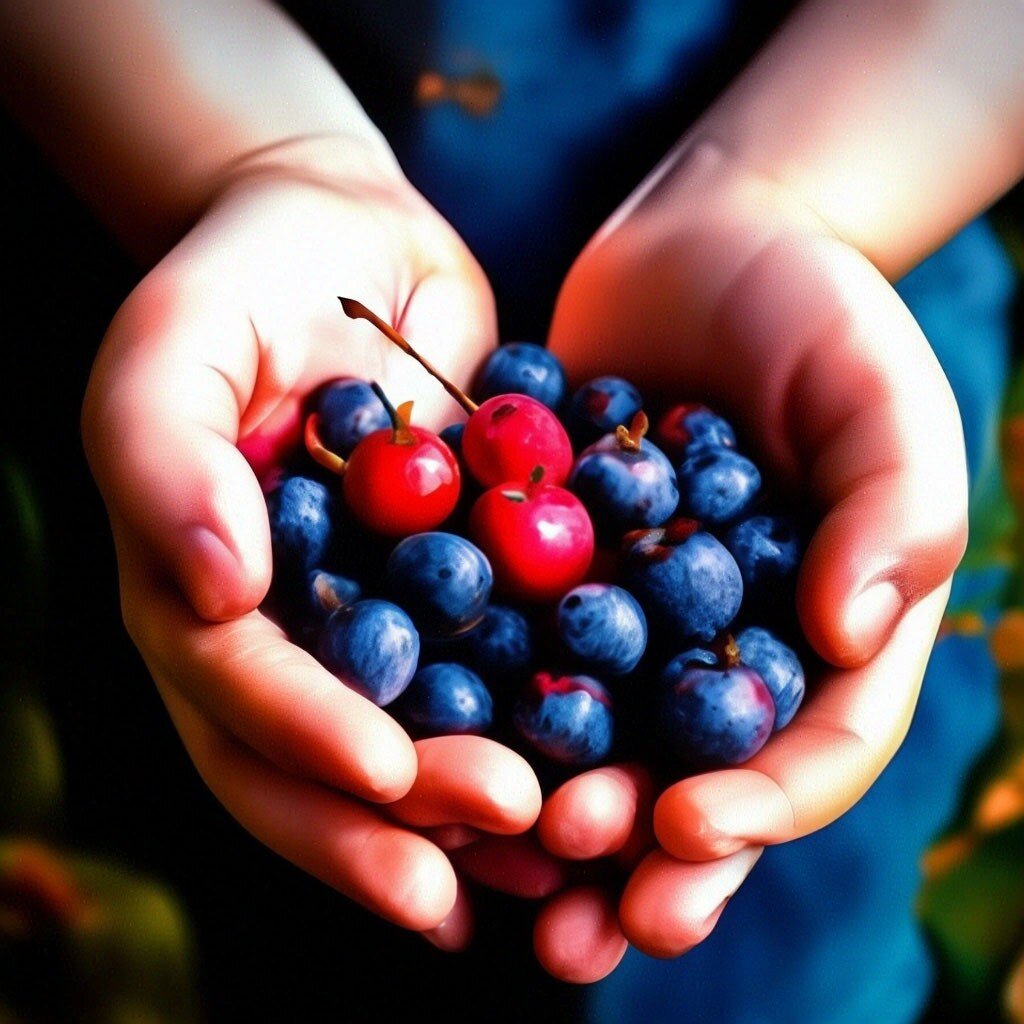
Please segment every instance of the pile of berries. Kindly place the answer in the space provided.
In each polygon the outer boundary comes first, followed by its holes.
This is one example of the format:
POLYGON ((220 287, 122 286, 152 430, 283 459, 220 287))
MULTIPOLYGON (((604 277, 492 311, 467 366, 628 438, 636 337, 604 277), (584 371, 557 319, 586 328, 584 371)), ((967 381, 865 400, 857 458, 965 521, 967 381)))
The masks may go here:
POLYGON ((378 385, 348 378, 329 383, 312 398, 304 446, 267 496, 275 571, 266 610, 342 681, 394 715, 415 738, 460 733, 488 734, 520 749, 538 766, 593 766, 613 756, 644 759, 670 779, 713 766, 745 762, 794 717, 806 689, 793 603, 804 534, 792 517, 769 507, 758 468, 739 451, 731 425, 702 404, 676 404, 657 419, 652 441, 641 395, 627 380, 610 376, 593 379, 569 397, 565 373, 555 357, 538 344, 507 344, 493 353, 477 375, 473 401, 440 376, 392 329, 353 300, 342 300, 347 315, 367 318, 439 378, 470 416, 437 435, 411 424, 411 403, 394 408, 378 385))

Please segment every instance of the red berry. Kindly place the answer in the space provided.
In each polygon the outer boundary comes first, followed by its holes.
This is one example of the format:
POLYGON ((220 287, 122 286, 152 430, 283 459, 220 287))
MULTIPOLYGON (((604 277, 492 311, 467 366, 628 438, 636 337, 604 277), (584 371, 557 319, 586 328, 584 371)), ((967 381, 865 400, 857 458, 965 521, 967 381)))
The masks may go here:
POLYGON ((587 573, 594 551, 594 531, 589 515, 577 497, 563 488, 545 483, 533 482, 528 485, 513 481, 484 492, 472 507, 469 521, 470 533, 489 558, 494 572, 496 588, 508 596, 526 601, 544 602, 557 599, 581 581, 587 573))
POLYGON ((348 506, 357 519, 378 533, 393 537, 402 537, 436 528, 451 514, 457 503, 460 490, 460 473, 455 455, 435 433, 410 425, 406 439, 396 439, 396 433, 390 428, 374 431, 359 442, 346 463, 343 479, 343 491, 348 506))
POLYGON ((573 457, 569 436, 555 414, 541 403, 525 395, 511 394, 492 397, 480 405, 467 421, 462 442, 462 454, 468 467, 482 486, 491 487, 510 481, 523 485, 537 466, 542 467, 546 484, 557 485, 566 481, 572 465, 573 457))

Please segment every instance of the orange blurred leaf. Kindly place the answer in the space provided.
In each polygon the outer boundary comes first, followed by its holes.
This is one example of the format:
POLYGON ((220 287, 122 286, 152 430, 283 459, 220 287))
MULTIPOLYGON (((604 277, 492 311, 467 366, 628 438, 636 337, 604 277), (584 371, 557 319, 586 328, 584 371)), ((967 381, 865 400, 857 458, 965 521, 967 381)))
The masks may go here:
POLYGON ((1024 669, 1024 609, 1012 608, 1007 610, 993 628, 989 638, 989 645, 993 658, 1001 670, 1024 669))

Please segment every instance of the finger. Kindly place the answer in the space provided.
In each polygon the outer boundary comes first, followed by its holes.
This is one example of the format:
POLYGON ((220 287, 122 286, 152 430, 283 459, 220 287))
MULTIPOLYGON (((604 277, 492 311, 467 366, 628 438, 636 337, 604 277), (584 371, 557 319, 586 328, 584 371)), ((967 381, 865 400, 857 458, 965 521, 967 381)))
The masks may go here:
POLYGON ((255 385, 259 360, 257 340, 248 318, 211 294, 190 294, 171 273, 153 272, 128 300, 111 325, 95 364, 83 408, 83 437, 89 461, 109 509, 127 521, 173 576, 195 610, 206 619, 224 620, 256 607, 269 585, 271 569, 269 533, 264 501, 255 476, 236 446, 240 418, 255 385))
POLYGON ((464 884, 459 881, 455 903, 450 912, 439 925, 422 933, 424 938, 438 949, 447 952, 457 952, 466 949, 471 943, 475 927, 475 920, 471 901, 464 884))
POLYGON ((138 538, 134 538, 122 523, 114 521, 122 583, 124 617, 130 633, 153 675, 167 680, 224 729, 286 771, 314 779, 369 800, 390 802, 406 793, 416 777, 416 753, 411 741, 399 724, 318 664, 312 656, 288 642, 279 628, 257 611, 228 622, 211 623, 199 618, 173 588, 158 584, 138 538))
POLYGON ((505 835, 522 833, 533 825, 540 811, 542 799, 539 782, 529 764, 519 755, 495 741, 476 736, 444 736, 419 741, 415 744, 418 762, 416 780, 407 794, 389 806, 389 813, 400 821, 419 828, 456 824, 464 824, 483 831, 505 835))
POLYGON ((568 876, 567 867, 544 850, 532 835, 508 837, 486 837, 477 842, 452 852, 451 857, 459 870, 475 881, 497 891, 527 899, 540 899, 550 895, 563 887, 568 876))
POLYGON ((793 723, 774 735, 756 756, 739 768, 717 771, 685 779, 668 788, 657 801, 654 817, 656 836, 666 851, 685 860, 709 860, 731 854, 749 844, 765 845, 789 841, 829 824, 860 799, 895 753, 908 729, 930 651, 941 617, 948 589, 944 587, 908 611, 885 648, 867 665, 859 669, 827 671, 793 723))
POLYGON ((461 824, 454 824, 423 828, 422 832, 441 849, 447 852, 458 849, 476 841, 481 838, 481 833, 477 830, 461 824))
POLYGON ((157 678, 158 686, 192 759, 207 785, 235 818, 260 841, 307 872, 395 924, 418 931, 436 928, 450 915, 456 901, 456 877, 445 855, 426 839, 384 820, 377 811, 310 782, 290 776, 267 763, 213 724, 185 700, 167 680, 157 678))
POLYGON ((607 891, 597 887, 577 887, 555 895, 543 906, 536 919, 534 929, 534 949, 541 966, 559 980, 576 984, 588 984, 598 981, 612 972, 625 954, 628 944, 619 923, 616 904, 607 891))
POLYGON ((556 856, 571 860, 595 859, 616 853, 625 845, 633 830, 638 813, 650 814, 652 787, 648 773, 638 765, 623 765, 596 769, 570 779, 547 798, 538 821, 538 837, 545 847, 556 856))
MULTIPOLYGON (((396 326, 421 353, 427 356, 446 377, 461 386, 468 386, 478 366, 497 341, 497 324, 493 297, 486 279, 477 264, 467 255, 458 265, 431 273, 418 283, 404 309, 396 326)), ((416 393, 421 396, 416 407, 416 422, 438 430, 462 417, 459 408, 436 381, 423 381, 425 371, 406 357, 400 371, 409 375, 409 386, 418 385, 416 393)))
POLYGON ((630 943, 651 957, 668 958, 679 956, 703 941, 714 928, 727 902, 743 882, 762 853, 761 849, 747 848, 721 860, 700 864, 691 864, 675 860, 660 850, 652 852, 638 865, 626 886, 620 903, 619 916, 623 932, 630 943))

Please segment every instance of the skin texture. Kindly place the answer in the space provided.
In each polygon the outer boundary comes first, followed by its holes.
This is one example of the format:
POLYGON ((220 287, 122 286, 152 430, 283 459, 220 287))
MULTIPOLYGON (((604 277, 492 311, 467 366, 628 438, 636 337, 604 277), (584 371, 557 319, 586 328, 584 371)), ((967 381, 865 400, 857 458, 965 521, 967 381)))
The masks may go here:
MULTIPOLYGON (((826 825, 855 802, 891 757, 905 732, 965 534, 966 486, 957 408, 923 336, 888 285, 1014 182, 1024 164, 1019 63, 1024 27, 1016 0, 994 0, 980 19, 973 0, 809 2, 599 232, 572 269, 558 301, 550 340, 575 383, 627 368, 637 385, 702 396, 759 444, 758 464, 799 488, 825 513, 797 583, 801 620, 815 648, 835 666, 796 719, 745 766, 680 782, 659 799, 653 823, 664 849, 649 852, 650 822, 639 773, 580 775, 548 800, 540 836, 476 838, 465 823, 528 823, 536 794, 462 784, 475 759, 451 756, 417 777, 417 749, 385 714, 338 683, 255 609, 269 582, 269 538, 261 490, 235 443, 294 428, 298 398, 333 376, 371 377, 417 404, 418 421, 439 428, 452 418, 442 393, 365 326, 339 318, 334 295, 355 295, 390 321, 439 367, 463 384, 496 337, 492 301, 478 267, 452 232, 402 178, 388 149, 327 63, 273 6, 253 0, 184 5, 168 0, 10 0, 0 12, 0 86, 6 100, 105 221, 152 270, 118 313, 98 356, 82 415, 86 450, 109 509, 118 555, 125 618, 199 772, 226 807, 260 840, 363 905, 451 950, 472 935, 471 907, 453 869, 534 898, 553 895, 570 878, 563 857, 616 848, 620 865, 639 864, 621 895, 608 886, 568 891, 541 911, 534 940, 541 961, 557 975, 580 982, 612 969, 626 939, 654 955, 677 955, 705 936, 766 842, 782 842, 826 825), (414 794, 463 818, 428 840, 367 803, 414 794), (247 39, 247 47, 208 46, 211 38, 247 39)), ((491 750, 488 778, 520 778, 514 761, 491 750)))

